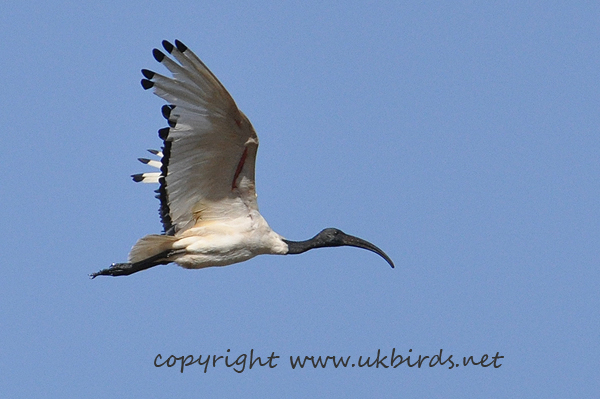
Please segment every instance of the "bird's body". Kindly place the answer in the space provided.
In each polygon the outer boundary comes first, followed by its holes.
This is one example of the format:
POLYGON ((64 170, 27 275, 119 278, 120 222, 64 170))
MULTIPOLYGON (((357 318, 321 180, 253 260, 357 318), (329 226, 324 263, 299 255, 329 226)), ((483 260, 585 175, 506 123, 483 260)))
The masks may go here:
POLYGON ((229 220, 224 223, 214 223, 199 227, 195 227, 181 234, 173 244, 172 249, 184 249, 185 252, 173 260, 178 264, 186 268, 194 269, 212 266, 224 266, 245 261, 262 254, 279 254, 283 255, 287 253, 288 247, 281 236, 273 231, 258 211, 250 211, 248 217, 229 220))
POLYGON ((144 236, 132 248, 127 263, 118 263, 91 275, 128 275, 154 266, 173 262, 190 269, 228 265, 244 261, 261 254, 298 254, 313 248, 346 245, 364 248, 380 254, 393 267, 392 261, 379 248, 368 242, 335 229, 326 229, 309 240, 297 242, 287 240, 273 231, 258 210, 255 185, 255 163, 258 146, 258 138, 249 120, 237 107, 233 99, 209 69, 181 42, 175 40, 175 46, 164 40, 163 46, 178 62, 172 60, 159 50, 154 49, 153 56, 173 74, 173 79, 144 69, 142 85, 170 103, 162 107, 162 113, 170 126, 159 130, 159 136, 163 141, 163 151, 149 150, 161 160, 139 159, 160 171, 133 175, 134 182, 159 183, 157 195, 161 203, 160 214, 165 234, 144 236))

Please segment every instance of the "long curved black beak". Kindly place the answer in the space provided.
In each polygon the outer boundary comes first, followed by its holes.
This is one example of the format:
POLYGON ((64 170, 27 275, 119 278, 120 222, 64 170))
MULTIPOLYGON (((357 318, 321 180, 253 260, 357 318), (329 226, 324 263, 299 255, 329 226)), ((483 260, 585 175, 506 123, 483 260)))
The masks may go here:
POLYGON ((393 262, 389 256, 382 250, 375 245, 363 239, 340 232, 341 234, 338 236, 341 242, 341 246, 351 246, 366 249, 379 255, 386 260, 393 269, 395 266, 393 262))

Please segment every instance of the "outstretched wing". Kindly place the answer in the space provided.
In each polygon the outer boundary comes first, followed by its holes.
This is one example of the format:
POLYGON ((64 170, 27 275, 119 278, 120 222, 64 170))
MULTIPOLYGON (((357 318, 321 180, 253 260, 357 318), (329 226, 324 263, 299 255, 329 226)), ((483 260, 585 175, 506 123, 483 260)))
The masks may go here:
POLYGON ((159 168, 160 172, 133 175, 134 181, 157 182, 161 185, 157 191, 161 203, 160 212, 165 234, 174 235, 192 227, 213 221, 247 216, 250 209, 257 209, 254 179, 256 154, 258 146, 258 138, 247 117, 240 111, 229 93, 200 59, 183 44, 176 39, 175 46, 163 40, 163 46, 176 62, 157 49, 153 50, 154 58, 171 72, 172 78, 147 70, 141 70, 145 78, 141 82, 144 89, 153 89, 154 93, 169 103, 161 108, 169 126, 159 130, 159 136, 164 142, 162 152, 149 150, 161 158, 160 162, 147 159, 139 159, 144 163, 159 168))

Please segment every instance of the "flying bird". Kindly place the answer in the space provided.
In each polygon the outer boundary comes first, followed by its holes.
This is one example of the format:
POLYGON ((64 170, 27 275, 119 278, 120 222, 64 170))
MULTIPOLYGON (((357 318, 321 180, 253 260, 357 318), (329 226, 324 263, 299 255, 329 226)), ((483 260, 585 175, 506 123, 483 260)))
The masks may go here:
POLYGON ((245 261, 261 254, 276 254, 283 255, 300 254, 314 248, 344 246, 363 248, 378 254, 394 267, 392 260, 379 248, 366 240, 346 234, 335 228, 324 229, 311 239, 303 241, 290 241, 273 231, 258 210, 255 183, 255 162, 259 142, 256 132, 247 117, 239 110, 230 94, 199 58, 177 39, 174 45, 164 40, 163 47, 172 59, 159 49, 153 49, 153 57, 171 72, 172 78, 143 68, 141 86, 169 102, 161 108, 168 125, 157 132, 163 141, 162 151, 147 150, 158 159, 139 158, 141 162, 159 171, 132 175, 134 182, 158 183, 157 197, 160 201, 159 213, 164 229, 163 234, 148 235, 138 240, 131 250, 126 263, 114 263, 110 267, 91 274, 90 277, 129 275, 159 265, 175 263, 185 268, 196 269, 214 266, 223 266, 245 261))

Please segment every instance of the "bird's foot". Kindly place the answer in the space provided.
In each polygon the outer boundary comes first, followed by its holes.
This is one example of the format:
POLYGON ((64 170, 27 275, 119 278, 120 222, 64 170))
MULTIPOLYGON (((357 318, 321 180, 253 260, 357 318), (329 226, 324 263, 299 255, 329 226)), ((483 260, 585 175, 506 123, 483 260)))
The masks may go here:
POLYGON ((109 268, 103 269, 95 273, 89 275, 91 279, 93 279, 98 276, 115 276, 128 275, 132 273, 132 263, 113 263, 109 268))

